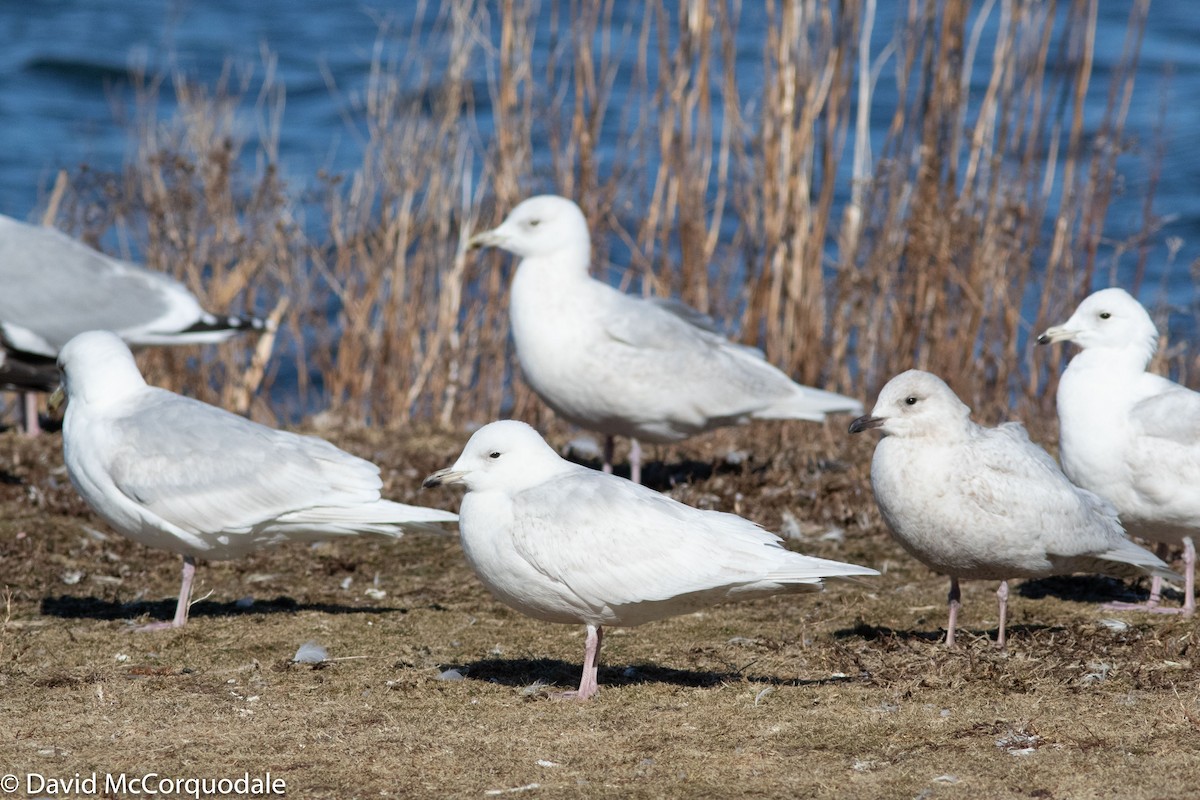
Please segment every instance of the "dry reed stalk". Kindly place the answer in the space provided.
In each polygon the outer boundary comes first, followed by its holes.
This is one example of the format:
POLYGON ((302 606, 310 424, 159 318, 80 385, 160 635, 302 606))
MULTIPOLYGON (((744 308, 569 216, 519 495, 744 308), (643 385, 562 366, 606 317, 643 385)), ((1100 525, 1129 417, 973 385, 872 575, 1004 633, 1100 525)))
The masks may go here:
MULTIPOLYGON (((307 249, 312 263, 305 280, 297 265, 302 246, 286 192, 271 168, 279 95, 260 89, 264 168, 248 177, 238 170, 246 158, 230 124, 249 84, 235 69, 211 92, 175 80, 179 112, 160 124, 153 109, 154 83, 143 84, 141 155, 125 181, 98 181, 91 194, 119 198, 115 211, 87 211, 89 227, 136 230, 134 211, 150 222, 145 254, 212 298, 259 308, 291 295, 289 351, 321 381, 321 395, 300 405, 379 423, 431 420, 444 425, 514 415, 547 426, 554 418, 521 382, 507 338, 508 256, 464 253, 465 237, 496 222, 526 195, 552 190, 579 200, 593 228, 595 273, 604 279, 615 254, 621 285, 637 292, 677 295, 712 314, 798 379, 869 397, 891 374, 914 365, 940 373, 984 416, 1007 416, 1013 400, 1042 409, 1046 379, 1056 374, 1062 350, 1031 356, 1026 336, 1070 310, 1099 266, 1101 237, 1114 186, 1147 2, 1134 3, 1126 46, 1098 129, 1090 129, 1084 107, 1093 81, 1097 0, 1032 3, 1019 0, 914 0, 903 7, 889 41, 879 45, 877 3, 771 0, 765 7, 694 0, 650 3, 618 26, 615 0, 600 3, 451 0, 397 58, 382 30, 365 94, 346 116, 361 129, 362 167, 327 183, 323 235, 307 249), (765 28, 758 65, 738 56, 746 23, 765 28), (486 79, 490 131, 477 119, 475 88, 486 79), (872 118, 887 121, 886 134, 872 142, 872 118), (852 135, 853 158, 841 157, 852 135)), ((168 380, 216 396, 250 358, 243 343, 201 363, 198 377, 186 371, 185 356, 159 356, 168 380)), ((1117 249, 1144 253, 1154 222, 1147 211, 1141 238, 1117 249)))

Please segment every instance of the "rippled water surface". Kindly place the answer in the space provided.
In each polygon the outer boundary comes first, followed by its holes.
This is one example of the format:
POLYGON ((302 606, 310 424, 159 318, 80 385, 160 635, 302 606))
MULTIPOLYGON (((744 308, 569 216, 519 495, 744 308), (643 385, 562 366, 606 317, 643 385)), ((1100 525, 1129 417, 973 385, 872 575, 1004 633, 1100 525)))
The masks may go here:
MULTIPOLYGON (((358 164, 357 142, 344 117, 347 100, 364 85, 383 19, 391 32, 381 37, 385 44, 399 48, 415 26, 417 3, 378 7, 299 0, 275 0, 162 3, 145 0, 54 0, 43 2, 0 0, 0 120, 4 124, 0 152, 0 212, 23 218, 34 215, 57 170, 85 163, 102 170, 118 169, 128 154, 131 140, 114 115, 114 107, 129 107, 129 69, 143 64, 151 72, 174 66, 197 81, 212 84, 230 62, 262 70, 264 49, 278 58, 278 78, 288 92, 279 160, 296 192, 312 185, 318 170, 348 171, 358 164)), ((1173 218, 1163 234, 1181 237, 1180 264, 1200 258, 1200 161, 1192 153, 1200 128, 1200 17, 1192 0, 1160 0, 1151 9, 1128 126, 1143 152, 1122 160, 1124 195, 1111 208, 1107 228, 1116 236, 1138 227, 1149 152, 1161 125, 1163 168, 1154 211, 1173 218)), ((1125 38, 1128 2, 1101 2, 1096 71, 1089 117, 1097 119, 1103 110, 1108 76, 1125 38)), ((737 57, 759 61, 764 28, 753 3, 744 4, 737 57)), ((875 51, 892 35, 895 4, 880 2, 875 51)), ((1172 273, 1172 301, 1191 303, 1191 284, 1185 268, 1172 273)), ((873 118, 883 123, 894 100, 884 86, 875 99, 881 110, 873 118)), ((614 16, 619 26, 626 14, 638 18, 641 4, 620 3, 614 16)), ((618 56, 633 58, 632 49, 616 37, 618 56)), ((472 78, 484 87, 488 78, 481 64, 472 78)), ((488 131, 487 105, 479 108, 481 130, 488 131)), ((538 37, 538 46, 549 47, 550 37, 538 37)), ((753 96, 753 85, 741 87, 744 96, 753 96)), ((754 81, 754 68, 738 71, 754 81)), ((1151 278, 1162 267, 1151 263, 1151 278)))

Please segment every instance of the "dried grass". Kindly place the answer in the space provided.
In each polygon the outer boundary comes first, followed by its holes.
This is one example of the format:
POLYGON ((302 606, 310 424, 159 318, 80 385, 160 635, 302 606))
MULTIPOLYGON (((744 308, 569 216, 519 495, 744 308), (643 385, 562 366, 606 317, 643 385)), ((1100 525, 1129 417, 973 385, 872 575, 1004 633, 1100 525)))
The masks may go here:
MULTIPOLYGON (((286 547, 237 562, 202 564, 191 619, 183 631, 135 634, 126 620, 171 616, 179 558, 87 529, 104 529, 65 486, 54 443, 5 434, 0 449, 12 455, 0 484, 0 562, 11 597, 11 616, 0 630, 0 714, 12 722, 0 748, 6 772, 66 776, 104 772, 214 778, 269 771, 287 781, 289 795, 309 797, 468 797, 537 784, 529 796, 970 797, 1188 797, 1200 759, 1193 621, 1122 613, 1128 628, 1108 628, 1094 603, 1122 590, 1115 581, 1083 579, 1026 582, 1013 587, 1008 654, 996 653, 994 584, 965 583, 962 650, 948 653, 940 644, 947 586, 892 543, 873 508, 866 481, 871 443, 826 429, 765 425, 656 450, 649 477, 683 501, 741 512, 776 529, 792 513, 803 552, 878 566, 881 578, 831 586, 824 594, 734 604, 606 635, 598 698, 586 704, 550 701, 547 693, 577 683, 583 650, 582 629, 527 619, 494 601, 469 572, 455 539, 413 536, 397 542, 363 540, 286 547), (289 663, 301 643, 325 646, 332 660, 316 667, 289 663), (754 454, 735 466, 723 454, 749 445, 754 454), (436 678, 451 667, 466 677, 455 682, 436 678)), ((381 464, 396 499, 454 505, 453 492, 415 492, 416 477, 451 461, 464 437, 359 430, 336 442, 381 464)))
MULTIPOLYGON (((1105 218, 1119 178, 1116 159, 1130 151, 1125 124, 1147 4, 1131 9, 1128 43, 1107 86, 1106 107, 1085 118, 1093 96, 1096 0, 1051 3, 936 1, 911 3, 883 50, 871 51, 876 4, 797 0, 769 4, 760 62, 739 61, 733 42, 750 13, 737 4, 648 4, 636 19, 614 23, 614 3, 456 2, 422 9, 421 34, 382 29, 364 94, 344 97, 346 118, 362 144, 362 165, 350 175, 327 176, 302 207, 281 176, 276 152, 283 97, 268 55, 259 71, 232 66, 216 87, 197 87, 181 75, 140 79, 130 128, 139 148, 123 175, 76 174, 56 214, 58 224, 179 275, 214 308, 268 312, 284 301, 289 307, 273 368, 287 370, 274 393, 261 393, 255 415, 292 418, 322 411, 371 424, 482 422, 507 413, 549 425, 552 416, 522 383, 507 339, 507 256, 464 254, 464 238, 534 192, 554 191, 578 198, 593 227, 596 270, 634 291, 676 295, 712 314, 799 379, 867 397, 895 372, 914 366, 938 372, 986 417, 1045 410, 1064 350, 1031 348, 1028 335, 1068 313, 1098 272, 1143 275, 1159 222, 1148 209, 1134 241, 1105 243, 1105 218), (872 98, 884 83, 897 87, 884 141, 870 144, 872 98), (475 109, 485 90, 494 127, 484 132, 475 109), (177 111, 162 119, 159 99, 172 91, 177 111), (741 96, 754 72, 763 95, 741 96)), ((162 352, 146 357, 152 379, 212 400, 244 405, 255 343, 246 338, 211 353, 162 352)), ((1191 349, 1168 346, 1163 366, 1185 376, 1194 372, 1191 349)))

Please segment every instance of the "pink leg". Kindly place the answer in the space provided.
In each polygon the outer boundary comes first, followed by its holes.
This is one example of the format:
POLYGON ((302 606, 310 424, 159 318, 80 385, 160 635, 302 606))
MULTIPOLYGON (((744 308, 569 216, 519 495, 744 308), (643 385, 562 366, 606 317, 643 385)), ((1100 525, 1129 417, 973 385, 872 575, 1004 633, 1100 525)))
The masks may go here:
POLYGON ((599 657, 603 636, 603 630, 601 626, 595 626, 588 624, 587 629, 585 656, 580 684, 577 691, 565 692, 554 695, 555 699, 567 699, 586 700, 598 693, 598 673, 599 657))
POLYGON ((997 593, 999 612, 999 625, 997 643, 997 647, 1002 650, 1006 648, 1006 637, 1007 603, 1009 589, 1007 581, 1002 581, 998 588, 997 593))
POLYGON ((952 577, 948 598, 949 612, 946 641, 946 647, 952 649, 956 647, 955 640, 955 635, 958 612, 961 607, 961 595, 959 583, 957 579, 952 577))
POLYGON ((642 453, 639 441, 635 437, 631 442, 630 456, 631 474, 630 478, 633 483, 641 484, 641 467, 642 453))
MULTIPOLYGON (((1195 564, 1196 558, 1195 545, 1191 537, 1185 537, 1183 544, 1184 550, 1183 554, 1185 585, 1185 598, 1182 608, 1165 608, 1160 605, 1163 579, 1157 576, 1152 577, 1150 596, 1145 603, 1116 602, 1104 604, 1101 608, 1107 610, 1128 610, 1164 614, 1182 614, 1190 616, 1195 612, 1195 564)), ((1156 553, 1165 560, 1169 549, 1165 543, 1159 543, 1156 547, 1156 553)))
POLYGON ((30 436, 37 436, 41 431, 38 415, 38 406, 39 406, 37 394, 33 392, 24 392, 22 397, 23 401, 23 408, 25 433, 30 436))
POLYGON ((612 474, 613 470, 613 459, 615 444, 613 436, 606 436, 603 451, 603 455, 602 472, 608 474, 612 474))
POLYGON ((174 618, 171 622, 159 622, 147 624, 136 629, 137 632, 147 632, 171 628, 181 628, 187 623, 191 589, 195 571, 195 559, 186 555, 183 560, 182 582, 174 618))
POLYGON ((1182 613, 1189 616, 1196 612, 1195 587, 1196 548, 1193 538, 1189 536, 1184 539, 1184 550, 1185 600, 1182 609, 1182 613))

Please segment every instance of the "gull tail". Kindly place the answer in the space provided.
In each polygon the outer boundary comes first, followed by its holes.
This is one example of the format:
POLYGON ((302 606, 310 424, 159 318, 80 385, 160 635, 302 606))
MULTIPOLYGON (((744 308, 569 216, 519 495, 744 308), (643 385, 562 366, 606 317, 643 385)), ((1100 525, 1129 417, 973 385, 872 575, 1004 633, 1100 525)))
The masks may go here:
POLYGON ((862 403, 855 399, 839 394, 809 387, 797 386, 794 393, 754 412, 752 416, 758 419, 794 419, 821 422, 827 414, 838 413, 861 415, 864 411, 862 403))
POLYGON ((1095 555, 1101 562, 1097 571, 1129 577, 1134 577, 1143 574, 1171 581, 1183 581, 1182 576, 1170 569, 1169 565, 1148 550, 1127 539, 1123 539, 1120 543, 1106 551, 1095 555))
POLYGON ((815 557, 806 556, 788 551, 790 557, 785 563, 781 564, 764 577, 768 580, 783 583, 819 582, 826 578, 838 578, 858 576, 876 576, 880 574, 877 570, 848 563, 815 557))
POLYGON ((459 515, 444 510, 408 505, 385 500, 379 500, 373 503, 346 507, 328 506, 306 509, 281 516, 278 521, 282 524, 295 527, 310 526, 330 534, 374 533, 398 538, 406 532, 421 532, 443 534, 453 532, 459 515))

